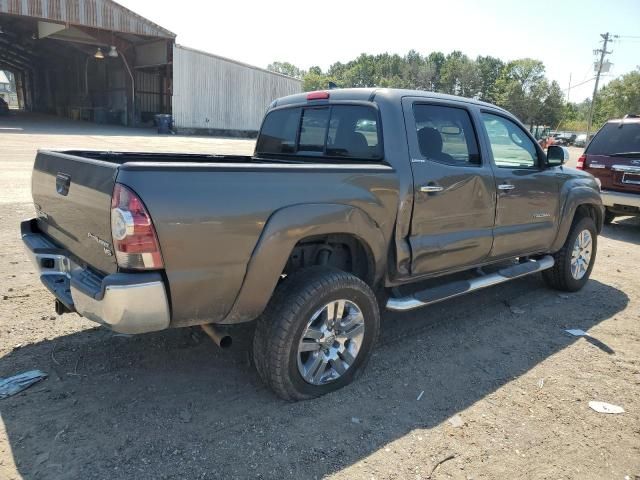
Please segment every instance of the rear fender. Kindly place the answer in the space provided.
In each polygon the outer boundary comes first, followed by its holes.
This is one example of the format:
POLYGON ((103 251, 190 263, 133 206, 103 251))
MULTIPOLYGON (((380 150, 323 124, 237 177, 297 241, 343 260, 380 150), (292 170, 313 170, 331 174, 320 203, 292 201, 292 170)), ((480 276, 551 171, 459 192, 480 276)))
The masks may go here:
POLYGON ((280 209, 272 215, 267 222, 247 267, 247 271, 239 294, 230 312, 221 323, 230 324, 253 320, 263 312, 278 282, 293 249, 299 241, 312 236, 331 234, 349 234, 359 239, 372 254, 375 270, 373 277, 375 283, 380 280, 385 270, 386 260, 386 253, 384 237, 377 224, 362 210, 352 206, 336 204, 301 204, 280 209))

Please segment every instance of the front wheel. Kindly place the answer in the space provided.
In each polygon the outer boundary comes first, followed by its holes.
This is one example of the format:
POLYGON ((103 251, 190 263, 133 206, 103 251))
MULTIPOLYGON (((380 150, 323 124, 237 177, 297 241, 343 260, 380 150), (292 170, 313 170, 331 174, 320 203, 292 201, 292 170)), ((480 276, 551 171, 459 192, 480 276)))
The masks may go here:
POLYGON ((543 277, 547 284, 553 288, 560 290, 572 292, 578 291, 585 285, 589 278, 594 265, 597 249, 597 233, 594 221, 591 217, 584 217, 574 222, 574 223, 561 250, 554 254, 555 263, 553 267, 543 272, 543 277))
POLYGON ((325 267, 313 267, 296 273, 282 282, 277 289, 265 312, 258 321, 254 341, 254 359, 257 370, 263 381, 280 397, 286 400, 302 400, 320 396, 347 385, 362 372, 378 337, 380 318, 376 297, 368 285, 352 274, 325 267))

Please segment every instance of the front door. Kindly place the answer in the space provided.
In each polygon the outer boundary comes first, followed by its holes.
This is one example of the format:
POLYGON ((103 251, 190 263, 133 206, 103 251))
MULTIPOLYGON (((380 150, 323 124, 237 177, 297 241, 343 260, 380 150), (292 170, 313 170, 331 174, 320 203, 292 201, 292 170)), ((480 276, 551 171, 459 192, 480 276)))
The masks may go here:
POLYGON ((555 169, 545 168, 542 152, 538 149, 533 139, 514 121, 497 113, 481 112, 485 132, 493 159, 497 194, 496 222, 494 232, 494 241, 491 258, 499 258, 546 251, 553 242, 558 228, 559 206, 559 183, 555 169))
POLYGON ((408 135, 414 181, 414 205, 410 237, 412 253, 412 276, 422 276, 462 268, 480 263, 489 255, 492 247, 495 210, 495 186, 490 162, 481 156, 469 106, 463 102, 428 101, 406 98, 403 102, 403 106, 408 135))

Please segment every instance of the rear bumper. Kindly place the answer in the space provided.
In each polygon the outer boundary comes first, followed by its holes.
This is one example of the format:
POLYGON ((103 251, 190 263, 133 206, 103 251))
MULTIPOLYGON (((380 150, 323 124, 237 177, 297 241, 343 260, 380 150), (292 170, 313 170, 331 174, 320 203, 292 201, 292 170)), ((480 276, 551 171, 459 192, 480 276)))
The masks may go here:
POLYGON ((139 273, 117 273, 101 277, 90 270, 74 262, 65 250, 57 247, 44 235, 38 232, 34 220, 28 220, 21 223, 22 238, 27 252, 43 283, 68 310, 74 311, 91 320, 105 325, 117 332, 131 334, 144 333, 166 329, 170 322, 170 312, 168 300, 162 276, 159 272, 139 273))
POLYGON ((601 193, 601 197, 604 205, 608 207, 612 207, 615 205, 619 205, 623 206, 640 208, 640 194, 626 193, 616 192, 603 190, 601 193))

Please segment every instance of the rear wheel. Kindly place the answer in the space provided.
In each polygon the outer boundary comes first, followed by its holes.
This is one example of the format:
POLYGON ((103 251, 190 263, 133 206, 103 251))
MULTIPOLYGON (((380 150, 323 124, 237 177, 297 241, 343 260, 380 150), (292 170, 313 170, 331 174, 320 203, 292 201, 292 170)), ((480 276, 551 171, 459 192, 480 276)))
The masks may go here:
POLYGON ((553 267, 543 272, 543 277, 548 285, 555 289, 572 292, 580 290, 588 280, 594 265, 597 249, 597 233, 594 221, 591 217, 583 217, 576 220, 573 225, 562 249, 554 254, 555 263, 553 267))
POLYGON ((610 209, 606 208, 604 218, 604 223, 607 225, 611 224, 615 218, 616 216, 610 209))
POLYGON ((379 330, 379 312, 376 297, 367 284, 352 274, 324 267, 313 267, 294 274, 279 286, 265 312, 258 321, 254 341, 254 357, 257 370, 263 381, 280 397, 287 400, 304 400, 322 395, 345 386, 361 373, 376 342, 379 330))

